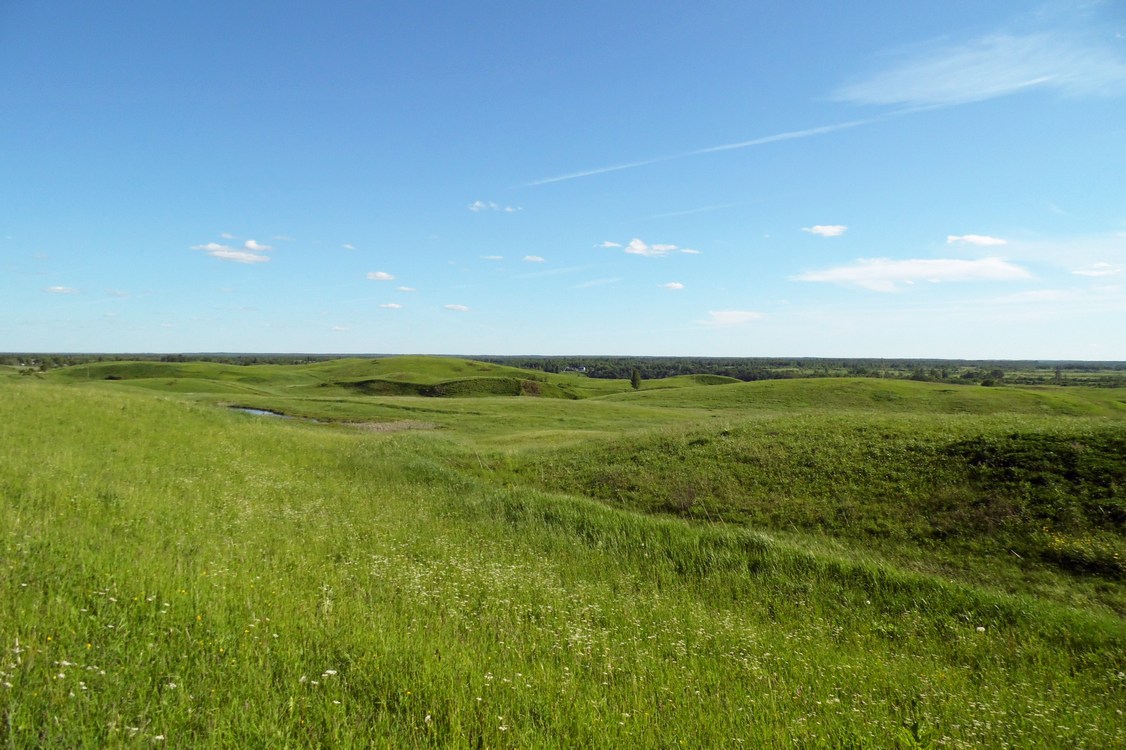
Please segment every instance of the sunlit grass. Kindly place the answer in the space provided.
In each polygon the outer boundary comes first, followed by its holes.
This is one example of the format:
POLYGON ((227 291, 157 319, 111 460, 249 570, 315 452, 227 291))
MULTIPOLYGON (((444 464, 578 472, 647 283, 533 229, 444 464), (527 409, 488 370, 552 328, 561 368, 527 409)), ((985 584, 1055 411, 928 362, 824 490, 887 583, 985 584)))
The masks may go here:
MULTIPOLYGON (((0 742, 11 747, 201 746, 386 747, 1112 747, 1125 745, 1126 627, 1117 615, 902 571, 873 550, 838 548, 833 540, 632 513, 590 499, 530 489, 559 479, 521 476, 556 450, 591 440, 610 446, 624 432, 692 451, 709 424, 742 440, 773 423, 783 446, 826 425, 811 415, 788 426, 776 415, 763 428, 686 403, 675 409, 530 399, 426 400, 308 404, 360 422, 397 413, 435 422, 441 429, 382 434, 334 425, 256 418, 177 396, 163 397, 106 384, 92 389, 13 378, 0 384, 0 742)), ((917 422, 876 423, 909 435, 917 422)))

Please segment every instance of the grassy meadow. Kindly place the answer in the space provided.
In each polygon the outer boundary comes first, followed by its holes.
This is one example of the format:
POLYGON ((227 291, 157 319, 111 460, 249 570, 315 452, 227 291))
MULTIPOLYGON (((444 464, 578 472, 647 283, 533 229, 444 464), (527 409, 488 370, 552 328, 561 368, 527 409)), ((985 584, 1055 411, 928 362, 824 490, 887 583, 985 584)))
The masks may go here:
POLYGON ((848 378, 745 383, 689 376, 631 384, 444 358, 401 358, 237 367, 212 363, 89 363, 28 377, 0 369, 0 747, 683 748, 1126 748, 1126 389, 970 386, 848 378), (259 408, 294 418, 250 415, 230 406, 259 408))

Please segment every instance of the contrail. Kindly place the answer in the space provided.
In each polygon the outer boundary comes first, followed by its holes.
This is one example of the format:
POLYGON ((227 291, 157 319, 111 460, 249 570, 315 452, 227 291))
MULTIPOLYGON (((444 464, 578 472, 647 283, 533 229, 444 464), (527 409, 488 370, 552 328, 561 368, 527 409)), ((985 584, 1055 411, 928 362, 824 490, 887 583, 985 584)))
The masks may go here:
POLYGON ((829 133, 873 123, 903 112, 897 112, 877 117, 854 120, 823 126, 774 134, 753 139, 694 150, 673 155, 575 172, 525 183, 520 187, 532 187, 629 169, 711 153, 745 148, 777 142, 810 137, 829 133))

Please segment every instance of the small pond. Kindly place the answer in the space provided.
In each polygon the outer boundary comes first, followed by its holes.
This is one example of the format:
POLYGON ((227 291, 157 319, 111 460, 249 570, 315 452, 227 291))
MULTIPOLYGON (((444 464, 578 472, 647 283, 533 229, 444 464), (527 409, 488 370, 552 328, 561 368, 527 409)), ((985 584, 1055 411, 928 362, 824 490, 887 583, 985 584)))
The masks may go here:
POLYGON ((280 413, 256 408, 236 406, 231 406, 230 408, 235 411, 260 416, 265 416, 286 419, 293 419, 290 415, 280 413))

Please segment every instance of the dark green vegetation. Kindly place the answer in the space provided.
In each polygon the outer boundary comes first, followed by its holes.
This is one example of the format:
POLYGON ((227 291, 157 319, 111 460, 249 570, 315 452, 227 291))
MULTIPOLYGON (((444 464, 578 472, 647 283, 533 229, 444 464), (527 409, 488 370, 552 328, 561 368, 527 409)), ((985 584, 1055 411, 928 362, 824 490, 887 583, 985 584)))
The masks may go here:
POLYGON ((100 362, 26 376, 0 369, 0 747, 202 746, 385 747, 1113 747, 1126 745, 1126 599, 1123 580, 1126 459, 1126 389, 986 386, 866 378, 740 382, 713 376, 604 380, 462 360, 418 357, 245 366, 200 362, 100 362), (259 418, 224 408, 233 404, 319 420, 259 418))

